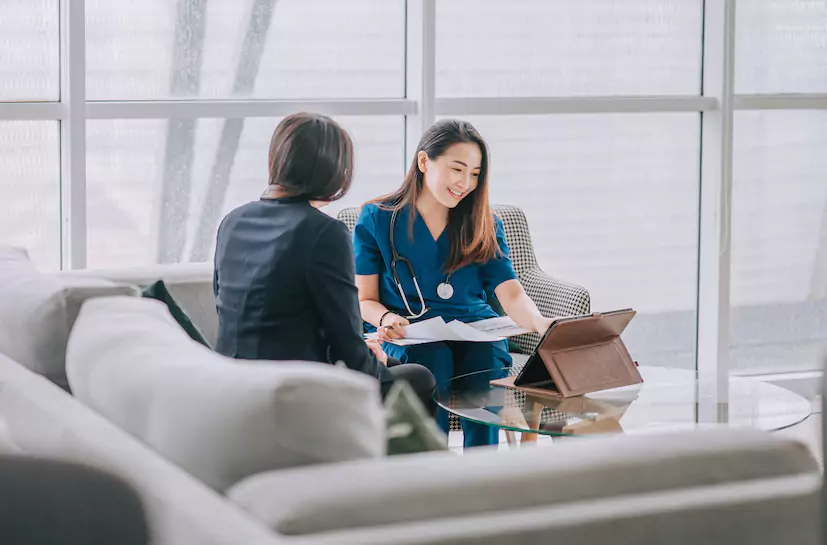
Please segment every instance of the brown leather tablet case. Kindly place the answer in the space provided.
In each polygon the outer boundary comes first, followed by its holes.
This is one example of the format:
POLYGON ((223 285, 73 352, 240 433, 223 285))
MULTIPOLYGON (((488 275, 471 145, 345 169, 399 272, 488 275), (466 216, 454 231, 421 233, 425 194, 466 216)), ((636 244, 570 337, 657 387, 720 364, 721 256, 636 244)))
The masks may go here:
POLYGON ((554 321, 542 339, 534 353, 518 375, 492 381, 492 384, 522 388, 528 391, 533 390, 537 393, 553 391, 564 398, 643 382, 637 368, 620 336, 636 313, 631 308, 616 311, 563 318, 554 321))

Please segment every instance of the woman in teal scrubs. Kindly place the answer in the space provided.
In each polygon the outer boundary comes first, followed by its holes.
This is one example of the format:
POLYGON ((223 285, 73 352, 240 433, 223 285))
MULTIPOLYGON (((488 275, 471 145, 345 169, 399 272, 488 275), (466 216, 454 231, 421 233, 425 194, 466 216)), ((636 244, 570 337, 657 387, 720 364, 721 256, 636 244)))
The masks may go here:
MULTIPOLYGON (((491 212, 488 193, 488 152, 486 143, 470 123, 454 120, 442 120, 432 125, 423 136, 403 185, 395 193, 381 197, 363 207, 354 230, 356 277, 362 317, 384 342, 385 353, 404 362, 419 363, 432 370, 439 390, 445 391, 452 377, 481 370, 503 368, 512 365, 506 341, 489 343, 467 342, 439 342, 399 347, 389 342, 404 337, 403 326, 440 315, 446 322, 456 319, 467 323, 497 316, 488 301, 487 293, 494 293, 507 314, 522 327, 541 333, 548 329, 552 320, 542 316, 517 279, 510 260, 501 220, 491 212)), ((499 431, 494 427, 462 421, 465 447, 497 444, 499 431)), ((441 410, 436 418, 443 430, 448 431, 448 414, 441 410)))

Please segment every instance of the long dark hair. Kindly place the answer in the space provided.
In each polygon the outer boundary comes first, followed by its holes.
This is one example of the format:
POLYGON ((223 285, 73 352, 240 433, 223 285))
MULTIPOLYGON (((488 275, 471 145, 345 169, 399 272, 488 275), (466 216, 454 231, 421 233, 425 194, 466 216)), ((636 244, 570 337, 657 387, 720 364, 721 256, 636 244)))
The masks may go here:
POLYGON ((329 117, 310 113, 297 113, 284 118, 277 126, 271 138, 269 153, 269 185, 283 196, 304 198, 317 201, 334 201, 344 197, 350 188, 353 172, 353 143, 348 133, 329 117))
POLYGON ((450 245, 449 255, 444 266, 444 272, 451 273, 471 263, 484 263, 496 257, 499 253, 493 216, 489 201, 488 188, 488 146, 475 128, 469 123, 461 120, 448 119, 435 122, 423 135, 419 143, 410 168, 401 187, 393 193, 371 200, 384 210, 398 210, 409 205, 409 237, 413 234, 413 224, 418 213, 415 205, 423 189, 424 175, 418 167, 418 153, 423 150, 432 161, 443 155, 449 147, 459 143, 471 143, 479 146, 482 158, 476 189, 449 212, 448 226, 450 245))

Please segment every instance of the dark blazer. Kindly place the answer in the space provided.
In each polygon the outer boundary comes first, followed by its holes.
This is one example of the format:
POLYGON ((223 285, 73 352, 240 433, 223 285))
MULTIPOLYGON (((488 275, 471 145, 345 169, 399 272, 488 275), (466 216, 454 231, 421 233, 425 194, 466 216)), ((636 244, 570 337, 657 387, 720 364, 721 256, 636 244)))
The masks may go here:
POLYGON ((311 206, 307 201, 282 198, 260 200, 243 205, 226 216, 219 227, 215 259, 214 289, 219 319, 219 329, 216 351, 226 356, 243 359, 298 360, 333 363, 342 361, 350 368, 386 381, 391 379, 387 368, 378 361, 365 343, 354 277, 354 260, 351 235, 344 224, 311 206))

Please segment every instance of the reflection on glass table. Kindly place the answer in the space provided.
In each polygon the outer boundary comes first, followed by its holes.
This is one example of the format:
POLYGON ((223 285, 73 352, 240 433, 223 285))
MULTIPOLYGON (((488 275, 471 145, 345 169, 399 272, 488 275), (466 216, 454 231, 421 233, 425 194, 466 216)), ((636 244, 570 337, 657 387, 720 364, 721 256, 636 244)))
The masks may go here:
POLYGON ((536 438, 536 434, 552 436, 566 436, 613 433, 638 433, 685 430, 716 426, 743 427, 772 431, 798 424, 811 414, 811 405, 804 397, 783 388, 748 377, 730 377, 728 402, 724 406, 725 411, 717 411, 717 402, 707 384, 697 381, 694 371, 661 367, 639 367, 644 383, 637 385, 612 389, 574 397, 564 398, 550 391, 548 395, 537 395, 514 388, 491 385, 489 381, 503 377, 507 370, 487 370, 459 376, 452 379, 449 388, 437 395, 436 401, 442 408, 462 418, 502 428, 508 432, 524 432, 523 440, 536 438), (726 416, 707 422, 702 415, 720 413, 726 416))

